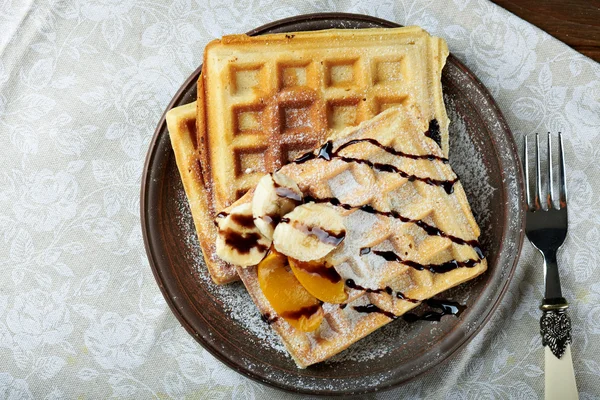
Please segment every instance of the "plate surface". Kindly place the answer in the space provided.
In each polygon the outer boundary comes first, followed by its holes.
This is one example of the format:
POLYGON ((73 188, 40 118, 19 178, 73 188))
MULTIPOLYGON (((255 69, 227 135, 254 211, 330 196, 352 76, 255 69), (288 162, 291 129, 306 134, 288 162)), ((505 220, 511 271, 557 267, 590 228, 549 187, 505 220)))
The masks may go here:
MULTIPOLYGON (((468 309, 459 317, 446 316, 439 323, 422 321, 410 324, 400 319, 375 332, 331 360, 302 370, 297 368, 269 327, 261 321, 259 313, 240 282, 218 288, 208 277, 173 154, 164 117, 160 120, 149 149, 142 179, 141 198, 141 220, 147 254, 157 282, 172 311, 189 333, 209 352, 235 370, 253 379, 284 390, 314 394, 354 394, 391 388, 414 378, 444 361, 474 336, 488 320, 502 298, 515 269, 523 240, 523 182, 515 144, 502 115, 488 91, 460 61, 450 54, 442 78, 446 105, 451 122, 450 162, 460 177, 482 231, 481 240, 489 265, 488 272, 474 280, 436 296, 466 304, 468 309)), ((251 31, 251 35, 335 28, 398 27, 395 23, 367 16, 335 13, 299 16, 275 22, 251 31)), ((200 73, 199 67, 180 88, 167 109, 194 101, 196 97, 196 82, 200 73)))

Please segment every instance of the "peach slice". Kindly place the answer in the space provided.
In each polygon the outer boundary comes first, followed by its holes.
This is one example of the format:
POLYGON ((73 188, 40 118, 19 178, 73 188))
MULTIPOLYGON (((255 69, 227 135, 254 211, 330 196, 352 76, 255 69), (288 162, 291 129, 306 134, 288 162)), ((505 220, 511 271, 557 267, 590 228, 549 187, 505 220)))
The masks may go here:
POLYGON ((348 298, 343 280, 337 272, 332 266, 328 266, 322 261, 302 262, 289 257, 290 267, 297 279, 307 291, 321 301, 330 303, 339 304, 345 302, 348 298))
POLYGON ((283 318, 291 325, 295 328, 307 332, 315 331, 319 326, 324 316, 320 301, 306 290, 291 271, 286 268, 288 264, 287 257, 271 249, 270 253, 259 263, 257 271, 259 284, 263 293, 278 315, 283 318))

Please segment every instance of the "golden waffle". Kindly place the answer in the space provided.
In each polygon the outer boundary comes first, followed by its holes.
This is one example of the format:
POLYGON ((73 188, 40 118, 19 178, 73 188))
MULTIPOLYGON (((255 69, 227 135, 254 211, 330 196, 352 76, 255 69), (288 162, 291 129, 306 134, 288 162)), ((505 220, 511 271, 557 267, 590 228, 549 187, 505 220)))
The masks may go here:
POLYGON ((166 115, 167 125, 178 168, 189 203, 201 246, 210 275, 216 283, 226 283, 238 279, 237 274, 233 266, 227 264, 216 256, 215 249, 216 232, 212 217, 208 212, 209 194, 205 187, 198 149, 198 140, 196 128, 196 101, 170 110, 166 115))
MULTIPOLYGON (((431 36, 418 26, 392 29, 333 30, 257 36, 233 35, 211 42, 205 51, 202 75, 198 81, 198 130, 203 144, 200 148, 203 171, 209 192, 208 202, 210 214, 231 204, 256 184, 262 174, 276 169, 322 142, 324 138, 349 126, 354 126, 392 106, 416 105, 428 121, 437 120, 443 153, 448 154, 448 120, 442 98, 441 74, 448 52, 445 40, 431 36)), ((200 236, 214 232, 198 231, 200 236)), ((219 267, 212 265, 209 270, 214 271, 219 267)))
MULTIPOLYGON (((263 315, 270 316, 274 327, 299 367, 304 367, 327 359, 391 320, 385 313, 401 315, 418 304, 406 299, 423 300, 475 277, 486 270, 488 264, 479 251, 477 241, 480 232, 460 183, 437 145, 422 133, 427 129, 428 119, 421 118, 417 109, 409 106, 404 109, 393 108, 356 127, 349 128, 331 136, 333 153, 331 160, 315 158, 303 163, 292 163, 281 167, 280 172, 294 179, 304 194, 320 201, 335 198, 348 207, 336 206, 343 218, 346 231, 344 242, 327 257, 327 262, 333 265, 348 286, 376 289, 390 288, 390 292, 370 293, 349 288, 348 304, 343 308, 335 304, 324 304, 325 317, 317 331, 308 333, 292 328, 283 318, 279 318, 263 294, 257 279, 257 267, 237 268, 246 287, 263 315), (381 312, 367 313, 356 311, 355 306, 376 306, 381 312), (344 144, 356 139, 374 139, 379 143, 360 141, 344 148, 344 144), (383 254, 393 254, 402 260, 387 261, 383 254), (434 156, 413 159, 405 154, 434 156), (398 169, 390 173, 388 165, 398 169), (390 149, 405 155, 391 154, 390 149), (445 273, 441 266, 449 267, 445 273), (355 160, 367 160, 371 164, 355 160)), ((226 210, 252 199, 253 189, 226 210)))

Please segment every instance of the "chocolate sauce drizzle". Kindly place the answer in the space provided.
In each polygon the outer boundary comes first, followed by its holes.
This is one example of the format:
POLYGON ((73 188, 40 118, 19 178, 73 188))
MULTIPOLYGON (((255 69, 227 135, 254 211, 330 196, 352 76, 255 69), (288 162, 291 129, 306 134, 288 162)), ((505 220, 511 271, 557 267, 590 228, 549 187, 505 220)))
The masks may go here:
POLYGON ((268 247, 258 242, 262 236, 256 232, 251 232, 241 233, 229 228, 223 230, 219 228, 219 226, 216 220, 230 216, 234 222, 241 226, 248 228, 254 228, 254 219, 251 215, 231 214, 224 212, 218 213, 214 222, 219 229, 219 233, 223 236, 226 244, 234 248, 241 254, 248 254, 251 250, 255 248, 260 252, 266 251, 268 247))
POLYGON ((271 324, 276 322, 279 318, 278 316, 272 316, 270 313, 266 313, 261 315, 261 319, 266 323, 270 325, 271 324))
POLYGON ((232 214, 230 219, 239 225, 246 228, 251 228, 255 227, 254 221, 254 217, 251 215, 236 214, 232 214))
POLYGON ((415 261, 402 259, 397 253, 390 251, 373 250, 368 247, 360 248, 360 254, 364 255, 372 253, 381 257, 388 261, 398 262, 420 271, 427 270, 433 273, 445 273, 455 269, 464 267, 468 268, 472 268, 479 264, 481 260, 472 259, 461 261, 453 260, 439 264, 421 264, 415 261))
POLYGON ((458 181, 458 177, 451 180, 441 180, 428 177, 421 177, 404 172, 392 164, 374 163, 368 160, 342 156, 338 156, 337 158, 345 162, 353 162, 367 165, 377 171, 384 172, 397 173, 404 178, 406 178, 410 181, 418 180, 433 186, 441 186, 447 194, 452 194, 454 185, 458 181))
POLYGON ((266 251, 268 247, 260 243, 261 236, 258 232, 240 233, 235 231, 231 229, 226 229, 219 232, 224 236, 224 239, 226 244, 236 249, 239 253, 244 254, 248 254, 252 249, 256 248, 260 252, 266 251))
POLYGON ((428 129, 425 133, 425 136, 429 137, 435 141, 441 149, 441 136, 439 124, 437 120, 435 119, 434 119, 430 121, 428 129))
POLYGON ((333 266, 327 266, 326 264, 318 262, 305 262, 294 260, 294 266, 303 270, 311 274, 316 275, 328 280, 334 284, 340 282, 342 278, 333 266))
POLYGON ((259 218, 260 218, 269 224, 274 228, 279 224, 281 220, 281 216, 277 214, 268 214, 261 217, 256 217, 259 218))
MULTIPOLYGON (((339 245, 344 239, 346 234, 345 230, 341 230, 340 232, 333 232, 322 228, 317 226, 309 226, 299 222, 300 221, 295 221, 291 223, 293 227, 301 231, 307 235, 311 235, 316 237, 320 241, 323 243, 328 244, 335 246, 339 245)), ((280 223, 290 223, 290 218, 281 218, 280 223)))
MULTIPOLYGON (((384 292, 391 296, 394 292, 392 288, 388 286, 384 288, 379 288, 375 289, 363 287, 355 283, 354 279, 347 279, 345 282, 346 286, 352 289, 360 290, 364 291, 368 293, 373 293, 378 294, 384 292)), ((396 292, 395 295, 398 299, 400 299, 411 302, 416 304, 421 302, 421 300, 410 298, 406 296, 401 292, 396 292)))
POLYGON ((437 160, 442 162, 447 165, 449 161, 446 157, 438 156, 432 154, 418 155, 407 153, 397 150, 390 146, 386 146, 382 144, 376 140, 371 138, 363 138, 349 141, 339 146, 336 152, 337 153, 346 148, 353 145, 358 143, 365 142, 372 144, 380 148, 388 153, 393 155, 417 160, 420 159, 431 161, 437 160))
POLYGON ((302 200, 302 196, 291 189, 286 187, 280 186, 276 184, 275 187, 275 191, 278 196, 292 200, 298 204, 301 204, 302 200))
MULTIPOLYGON (((401 316, 406 322, 415 322, 421 320, 439 322, 444 315, 453 315, 458 317, 467 308, 465 306, 453 301, 434 299, 429 299, 424 301, 429 307, 441 310, 442 311, 429 311, 421 315, 419 315, 412 313, 406 313, 401 316)), ((353 306, 353 309, 358 312, 365 313, 380 313, 391 319, 400 318, 391 312, 382 309, 373 304, 366 304, 368 305, 357 306, 353 306)))
POLYGON ((289 199, 293 201, 298 205, 302 203, 302 194, 300 194, 290 188, 283 186, 280 185, 273 179, 272 178, 275 189, 276 194, 280 197, 289 199))
POLYGON ((394 320, 398 318, 398 316, 397 316, 391 312, 382 309, 373 304, 369 304, 360 306, 353 306, 353 309, 358 312, 363 313, 369 313, 369 314, 374 312, 382 314, 388 317, 389 318, 394 320))
POLYGON ((300 319, 302 316, 307 318, 314 314, 314 313, 318 311, 322 304, 319 303, 314 305, 310 306, 303 307, 297 310, 292 311, 288 311, 281 313, 281 317, 285 319, 300 319))
POLYGON ((329 203, 334 206, 343 208, 344 210, 357 209, 368 213, 375 214, 398 219, 405 223, 413 223, 425 231, 429 236, 438 236, 446 238, 459 245, 467 245, 473 247, 480 259, 485 259, 479 243, 477 240, 466 240, 444 232, 441 230, 421 220, 413 219, 403 216, 395 210, 387 211, 380 211, 368 204, 360 206, 355 206, 340 202, 340 200, 334 197, 324 198, 316 198, 312 196, 305 196, 303 200, 307 203, 309 202, 322 203, 329 203))
POLYGON ((403 319, 408 322, 415 322, 420 320, 429 321, 434 321, 439 322, 444 315, 453 315, 458 317, 467 307, 456 302, 447 300, 433 299, 429 299, 424 302, 430 307, 442 310, 440 311, 429 311, 421 315, 419 315, 412 313, 407 313, 403 315, 403 319))
POLYGON ((384 172, 396 173, 410 181, 418 180, 434 186, 439 186, 443 187, 447 194, 452 194, 454 185, 459 180, 458 177, 450 180, 443 180, 426 177, 422 177, 410 174, 391 164, 377 163, 368 160, 357 158, 343 156, 338 153, 348 146, 365 141, 377 146, 389 153, 394 155, 416 159, 439 160, 443 162, 448 162, 446 158, 440 157, 433 155, 416 155, 404 153, 383 145, 374 139, 362 139, 352 140, 343 144, 335 151, 333 151, 333 145, 332 141, 326 142, 316 153, 312 152, 307 153, 295 160, 294 163, 299 164, 306 162, 310 160, 320 158, 329 161, 334 158, 340 159, 345 162, 352 162, 366 165, 377 171, 384 172))

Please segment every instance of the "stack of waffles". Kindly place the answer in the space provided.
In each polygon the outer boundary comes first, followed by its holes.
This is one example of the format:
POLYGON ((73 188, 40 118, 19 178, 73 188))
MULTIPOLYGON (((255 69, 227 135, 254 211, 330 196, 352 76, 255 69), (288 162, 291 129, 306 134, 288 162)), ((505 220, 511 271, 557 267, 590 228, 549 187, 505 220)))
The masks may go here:
MULTIPOLYGON (((487 265, 477 245, 479 232, 463 190, 447 161, 449 123, 442 100, 441 72, 448 53, 445 42, 416 27, 391 29, 335 30, 258 36, 232 35, 210 43, 206 49, 197 102, 173 109, 166 116, 175 155, 208 269, 214 281, 221 284, 241 278, 260 311, 270 321, 300 368, 325 360, 434 295, 483 273, 487 265), (294 244, 294 226, 301 226, 292 217, 311 204, 320 206, 342 225, 336 234, 343 239, 320 259, 342 285, 342 301, 317 300, 318 324, 297 324, 277 307, 259 269, 267 270, 268 248, 285 259, 287 247, 307 247, 319 237, 314 232, 329 232, 327 226, 309 226, 307 239, 294 244), (268 234, 253 233, 252 214, 243 216, 256 205, 255 186, 270 172, 291 179, 301 204, 289 215, 279 215, 268 234), (241 250, 223 234, 237 228, 230 219, 237 216, 240 231, 236 237, 246 239, 255 234, 261 241, 249 245, 261 264, 248 266, 248 239, 241 250), (288 226, 287 234, 276 234, 288 226)), ((293 276, 287 263, 281 273, 293 276)))

